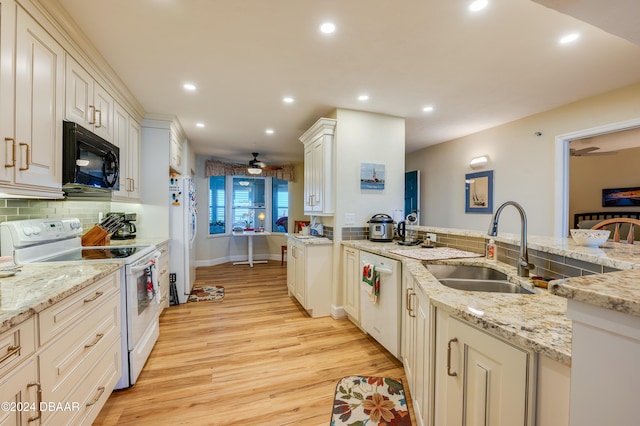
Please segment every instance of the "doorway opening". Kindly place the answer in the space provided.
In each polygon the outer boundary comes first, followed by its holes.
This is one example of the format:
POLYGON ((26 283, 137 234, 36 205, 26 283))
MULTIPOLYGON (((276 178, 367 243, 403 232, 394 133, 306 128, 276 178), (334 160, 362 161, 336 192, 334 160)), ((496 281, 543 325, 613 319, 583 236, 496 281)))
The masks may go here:
POLYGON ((571 223, 570 218, 569 198, 570 188, 570 143, 576 140, 599 136, 611 133, 640 128, 640 118, 624 121, 582 130, 561 135, 556 136, 555 141, 555 180, 554 185, 555 189, 554 198, 554 203, 556 207, 554 210, 554 236, 559 237, 564 237, 568 236, 571 223))

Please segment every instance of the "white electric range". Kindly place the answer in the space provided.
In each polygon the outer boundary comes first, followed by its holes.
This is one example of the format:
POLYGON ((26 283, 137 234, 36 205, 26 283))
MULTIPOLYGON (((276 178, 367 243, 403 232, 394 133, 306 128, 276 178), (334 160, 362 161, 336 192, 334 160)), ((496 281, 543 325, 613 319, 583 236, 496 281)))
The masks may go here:
POLYGON ((123 375, 114 389, 120 389, 132 386, 136 381, 159 335, 159 294, 156 263, 161 253, 152 245, 144 245, 83 247, 81 243, 82 227, 81 222, 75 218, 62 219, 35 219, 5 222, 0 223, 0 256, 13 256, 15 264, 54 262, 121 262, 123 266, 121 270, 122 366, 123 375))

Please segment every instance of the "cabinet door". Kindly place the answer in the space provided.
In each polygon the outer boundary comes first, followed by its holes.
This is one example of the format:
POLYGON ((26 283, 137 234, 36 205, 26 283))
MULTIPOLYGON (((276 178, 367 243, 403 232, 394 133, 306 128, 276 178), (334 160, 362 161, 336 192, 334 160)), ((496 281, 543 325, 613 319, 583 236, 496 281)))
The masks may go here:
POLYGON ((414 375, 415 361, 416 331, 416 316, 415 311, 416 303, 415 299, 416 295, 414 290, 415 282, 412 275, 403 266, 402 283, 402 292, 403 296, 402 301, 402 326, 401 347, 403 364, 409 388, 413 397, 415 390, 415 373, 414 375))
POLYGON ((14 147, 14 90, 13 55, 15 43, 15 4, 11 1, 0 1, 0 127, 2 148, 0 150, 0 182, 13 182, 15 163, 14 147))
POLYGON ((312 146, 306 146, 304 154, 304 212, 313 211, 312 197, 314 190, 314 181, 313 156, 314 152, 313 151, 312 146))
POLYGON ((311 201, 312 207, 312 211, 317 212, 324 212, 324 189, 323 180, 324 162, 323 137, 320 137, 317 141, 312 144, 312 197, 311 201))
POLYGON ((307 284, 306 279, 306 256, 305 251, 303 246, 296 244, 294 250, 296 258, 295 263, 295 295, 297 299, 300 303, 305 309, 307 308, 306 295, 306 288, 307 284))
POLYGON ((359 309, 360 281, 361 272, 359 256, 359 250, 345 247, 343 253, 343 275, 344 297, 344 308, 346 312, 355 323, 359 324, 360 320, 359 309))
POLYGON ((110 94, 98 84, 94 82, 94 96, 93 101, 95 108, 95 123, 93 129, 95 133, 111 143, 113 140, 113 128, 114 106, 114 101, 110 94))
POLYGON ((430 362, 431 353, 430 304, 428 298, 416 284, 413 298, 415 301, 415 318, 414 356, 414 367, 413 371, 414 377, 414 389, 412 393, 414 405, 414 411, 419 425, 429 425, 429 414, 431 365, 430 362))
POLYGON ((287 245, 287 282, 288 292, 290 296, 295 296, 295 282, 296 276, 295 271, 296 267, 295 246, 292 240, 288 240, 287 245))
POLYGON ((114 111, 113 130, 114 135, 113 140, 114 145, 118 146, 120 154, 119 157, 120 172, 119 179, 120 187, 118 191, 114 192, 113 196, 117 198, 127 198, 128 196, 129 181, 128 170, 130 159, 127 153, 129 142, 129 115, 120 105, 116 104, 114 111))
POLYGON ((32 357, 18 368, 0 379, 0 399, 4 404, 8 403, 8 410, 3 409, 0 413, 0 425, 35 425, 40 424, 40 417, 39 402, 37 396, 40 386, 38 382, 38 378, 35 357, 32 357), (21 411, 16 408, 23 408, 21 411))
POLYGON ((66 80, 65 93, 66 91, 65 114, 67 119, 76 123, 83 127, 91 129, 93 128, 95 112, 95 107, 93 103, 94 95, 94 81, 90 74, 74 60, 71 56, 67 56, 66 61, 66 80))
POLYGON ((52 188, 61 188, 62 148, 62 120, 64 116, 64 50, 41 26, 22 9, 17 9, 16 54, 16 144, 16 183, 52 188))
POLYGON ((530 354, 467 324, 455 318, 450 318, 448 326, 448 342, 452 352, 456 352, 456 358, 452 354, 449 370, 444 372, 449 382, 454 381, 456 385, 447 387, 448 402, 447 407, 447 421, 465 425, 485 425, 510 426, 531 424, 529 405, 530 394, 529 389, 529 372, 530 354))
POLYGON ((128 189, 129 193, 129 198, 137 200, 140 198, 140 185, 141 137, 141 126, 131 117, 129 118, 128 161, 128 171, 129 185, 128 189))

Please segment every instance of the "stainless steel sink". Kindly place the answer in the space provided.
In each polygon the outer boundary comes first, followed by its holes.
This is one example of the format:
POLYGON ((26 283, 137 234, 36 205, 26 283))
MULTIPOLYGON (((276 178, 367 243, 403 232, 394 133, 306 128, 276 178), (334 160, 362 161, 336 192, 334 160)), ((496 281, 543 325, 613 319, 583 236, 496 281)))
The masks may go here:
POLYGON ((507 280, 507 275, 499 271, 483 266, 459 265, 437 265, 424 263, 424 266, 444 285, 458 290, 509 293, 530 294, 534 293, 516 284, 512 283, 507 280))

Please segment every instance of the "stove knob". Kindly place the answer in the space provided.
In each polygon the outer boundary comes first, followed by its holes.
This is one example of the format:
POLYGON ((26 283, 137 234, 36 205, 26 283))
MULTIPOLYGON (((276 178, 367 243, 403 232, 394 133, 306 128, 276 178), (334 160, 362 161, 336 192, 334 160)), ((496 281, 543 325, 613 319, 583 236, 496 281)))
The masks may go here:
POLYGON ((32 228, 30 227, 25 227, 27 226, 23 227, 23 232, 26 236, 30 236, 32 233, 32 228))
POLYGON ((40 234, 41 230, 42 229, 38 226, 34 226, 32 231, 34 235, 36 235, 40 234))

